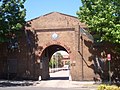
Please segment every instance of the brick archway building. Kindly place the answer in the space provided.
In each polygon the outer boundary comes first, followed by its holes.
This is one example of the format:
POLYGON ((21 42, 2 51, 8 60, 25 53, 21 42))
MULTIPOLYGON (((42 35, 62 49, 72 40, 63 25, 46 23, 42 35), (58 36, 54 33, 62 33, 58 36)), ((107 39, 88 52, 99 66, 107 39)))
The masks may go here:
MULTIPOLYGON (((48 79, 49 77, 49 71, 48 64, 51 57, 55 52, 61 50, 65 51, 69 54, 70 58, 70 73, 73 81, 74 80, 93 80, 94 72, 92 67, 93 63, 91 59, 90 61, 91 54, 92 55, 90 50, 92 43, 92 41, 88 38, 89 37, 82 32, 81 33, 81 29, 86 29, 86 27, 84 23, 79 22, 79 20, 75 17, 68 15, 56 12, 52 12, 52 13, 47 14, 31 20, 27 22, 27 26, 25 28, 25 34, 23 30, 23 34, 19 40, 21 43, 19 47, 19 51, 13 52, 10 55, 9 53, 7 61, 9 65, 10 66, 11 66, 9 73, 12 76, 13 73, 16 78, 31 79, 38 79, 39 76, 42 76, 42 79, 48 79), (13 67, 14 64, 16 68, 16 70, 12 71, 13 67), (9 58, 9 62, 8 60, 9 58)), ((8 73, 4 73, 5 75, 8 73)), ((6 71, 1 72, 2 73, 6 71)))

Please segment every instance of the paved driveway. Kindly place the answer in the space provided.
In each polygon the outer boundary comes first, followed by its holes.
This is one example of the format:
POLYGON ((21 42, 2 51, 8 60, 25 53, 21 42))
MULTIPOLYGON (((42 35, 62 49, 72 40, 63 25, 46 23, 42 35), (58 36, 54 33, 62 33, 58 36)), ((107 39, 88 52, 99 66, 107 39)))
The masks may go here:
POLYGON ((0 90, 44 90, 42 89, 47 90, 77 90, 75 89, 84 90, 97 90, 97 88, 98 84, 96 84, 92 81, 71 81, 70 74, 69 75, 69 70, 61 70, 63 71, 53 72, 55 73, 50 73, 50 78, 51 76, 50 80, 40 81, 8 81, 10 82, 5 81, 1 82, 3 81, 0 81, 0 90))
POLYGON ((69 70, 61 70, 63 71, 53 72, 55 73, 50 73, 50 78, 51 76, 50 80, 41 81, 37 82, 39 83, 35 85, 38 87, 45 87, 60 88, 84 88, 82 89, 86 88, 89 88, 89 90, 92 89, 96 90, 94 89, 96 89, 98 85, 93 82, 95 81, 71 81, 71 76, 70 78, 69 70))

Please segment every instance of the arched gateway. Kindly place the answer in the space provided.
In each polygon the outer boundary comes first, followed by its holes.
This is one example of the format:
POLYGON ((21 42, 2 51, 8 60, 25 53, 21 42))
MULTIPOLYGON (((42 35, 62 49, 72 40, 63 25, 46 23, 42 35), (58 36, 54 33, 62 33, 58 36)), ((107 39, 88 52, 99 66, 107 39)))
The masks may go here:
MULTIPOLYGON (((15 57, 10 57, 13 55, 9 55, 10 60, 14 59, 13 63, 16 59, 17 67, 16 65, 17 70, 13 72, 10 72, 16 74, 16 77, 22 78, 33 79, 38 79, 39 76, 43 77, 41 78, 44 79, 48 79, 49 77, 49 72, 48 63, 52 55, 57 51, 62 50, 67 52, 70 56, 70 71, 72 79, 73 80, 92 80, 94 75, 94 72, 92 67, 93 63, 90 57, 91 57, 91 48, 92 42, 89 38, 89 34, 88 36, 83 29, 86 29, 86 27, 84 23, 79 22, 79 20, 75 17, 68 15, 56 12, 52 12, 52 13, 47 14, 31 20, 27 22, 27 26, 25 28, 25 37, 23 33, 23 35, 20 39, 21 43, 19 52, 13 53, 15 57)), ((12 66, 10 62, 10 65, 12 66)))
POLYGON ((72 77, 72 80, 92 80, 93 76, 93 71, 89 66, 93 63, 89 61, 89 58, 91 55, 89 50, 90 46, 91 45, 86 43, 92 42, 88 39, 88 37, 84 35, 83 34, 80 30, 82 28, 86 29, 86 27, 84 23, 79 22, 79 20, 75 17, 60 13, 56 12, 52 12, 54 13, 50 13, 28 21, 28 23, 30 26, 31 27, 26 27, 26 30, 30 30, 30 31, 35 33, 36 34, 37 42, 36 40, 37 48, 35 52, 36 56, 37 63, 42 63, 42 66, 40 71, 38 67, 39 74, 43 77, 41 78, 45 79, 49 78, 48 68, 48 64, 49 60, 55 51, 62 50, 67 51, 70 56, 71 70, 70 72, 72 77), (87 66, 85 62, 84 64, 83 58, 86 60, 87 64, 87 66), (83 40, 84 38, 84 42, 83 40))
POLYGON ((69 53, 69 49, 68 51, 65 47, 64 49, 64 46, 59 45, 61 44, 55 43, 57 44, 50 45, 43 50, 41 56, 40 54, 40 59, 38 56, 38 61, 40 62, 40 67, 42 68, 40 68, 42 72, 41 75, 42 79, 49 79, 49 66, 48 65, 51 58, 54 53, 60 50, 61 50, 65 51, 69 53), (39 61, 39 60, 40 60, 41 61, 39 61))

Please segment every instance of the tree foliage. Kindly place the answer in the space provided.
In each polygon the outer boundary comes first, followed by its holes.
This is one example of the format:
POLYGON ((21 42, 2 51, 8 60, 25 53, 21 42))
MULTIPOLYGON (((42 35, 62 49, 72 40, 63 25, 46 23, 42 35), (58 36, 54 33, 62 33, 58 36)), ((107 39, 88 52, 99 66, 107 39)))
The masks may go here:
POLYGON ((62 61, 63 57, 61 54, 62 53, 56 53, 58 58, 58 66, 60 67, 64 66, 63 65, 62 61))
POLYGON ((5 42, 9 41, 9 39, 14 35, 12 34, 17 35, 17 31, 18 33, 19 31, 25 23, 25 19, 26 11, 24 7, 25 0, 0 0, 0 42, 5 42))
POLYGON ((54 55, 53 55, 49 63, 49 66, 52 67, 59 66, 57 67, 62 67, 63 65, 62 61, 63 57, 61 54, 62 53, 58 53, 58 52, 54 55))
POLYGON ((78 18, 79 18, 81 22, 85 22, 87 24, 89 29, 93 36, 95 40, 95 41, 100 42, 105 41, 113 43, 120 43, 120 1, 118 0, 81 0, 83 5, 80 9, 81 10, 77 11, 78 18))

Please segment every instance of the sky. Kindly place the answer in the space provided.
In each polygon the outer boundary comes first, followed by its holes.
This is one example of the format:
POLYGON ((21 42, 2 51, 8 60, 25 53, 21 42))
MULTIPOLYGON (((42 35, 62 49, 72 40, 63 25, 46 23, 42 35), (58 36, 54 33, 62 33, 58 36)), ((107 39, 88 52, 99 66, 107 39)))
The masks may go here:
POLYGON ((38 17, 51 12, 58 12, 74 16, 76 16, 76 12, 80 9, 79 8, 82 4, 81 5, 81 0, 26 0, 25 5, 26 11, 27 9, 26 14, 26 21, 29 20, 33 19, 34 18, 38 17))

